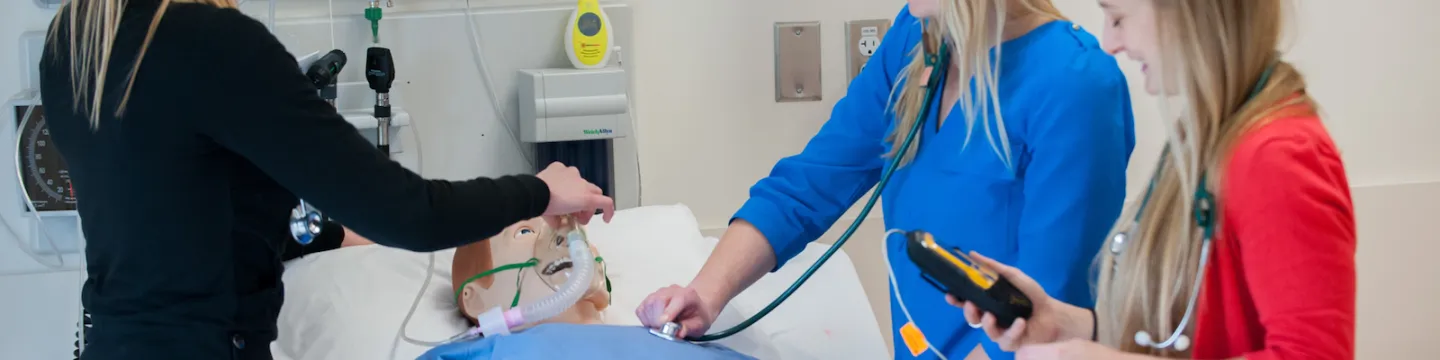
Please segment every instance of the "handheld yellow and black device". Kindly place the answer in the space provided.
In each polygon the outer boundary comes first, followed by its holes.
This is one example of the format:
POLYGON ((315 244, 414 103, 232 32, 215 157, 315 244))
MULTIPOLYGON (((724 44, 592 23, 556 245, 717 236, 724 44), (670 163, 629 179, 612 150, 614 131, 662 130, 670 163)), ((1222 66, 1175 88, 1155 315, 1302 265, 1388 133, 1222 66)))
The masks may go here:
POLYGON ((978 308, 995 316, 997 325, 1006 329, 1018 318, 1029 318, 1033 310, 1031 301, 1019 289, 992 271, 981 266, 963 252, 957 249, 943 247, 935 241, 933 235, 922 230, 908 231, 906 251, 911 261, 919 267, 923 278, 941 291, 951 295, 960 300, 974 303, 978 308))

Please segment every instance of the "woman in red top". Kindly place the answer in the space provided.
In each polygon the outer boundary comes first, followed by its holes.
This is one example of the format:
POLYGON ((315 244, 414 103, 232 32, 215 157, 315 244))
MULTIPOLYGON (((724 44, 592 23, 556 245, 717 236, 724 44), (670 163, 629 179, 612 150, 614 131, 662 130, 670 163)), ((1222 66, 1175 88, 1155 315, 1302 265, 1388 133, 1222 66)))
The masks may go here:
POLYGON ((1144 199, 1127 210, 1097 260, 1100 275, 1096 310, 1083 309, 1051 299, 1032 279, 1014 268, 977 255, 979 261, 1019 287, 1033 302, 1034 314, 1005 329, 997 328, 992 314, 982 314, 973 304, 948 300, 964 309, 972 326, 982 326, 1006 350, 1017 351, 1017 359, 1146 359, 1160 357, 1187 357, 1199 359, 1352 359, 1354 355, 1356 230, 1348 183, 1338 151, 1319 119, 1302 76, 1276 52, 1282 26, 1282 0, 1098 0, 1106 15, 1105 47, 1143 64, 1149 93, 1180 99, 1182 112, 1165 116, 1171 136, 1144 199))

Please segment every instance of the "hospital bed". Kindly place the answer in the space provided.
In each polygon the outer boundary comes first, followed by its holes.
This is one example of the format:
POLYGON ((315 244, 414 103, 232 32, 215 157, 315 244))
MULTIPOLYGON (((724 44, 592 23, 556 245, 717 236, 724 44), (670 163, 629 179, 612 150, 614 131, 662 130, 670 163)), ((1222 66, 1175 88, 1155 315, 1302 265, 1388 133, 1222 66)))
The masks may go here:
MULTIPOLYGON (((398 339, 397 332, 426 275, 428 255, 377 246, 357 246, 330 251, 290 261, 285 272, 285 303, 279 319, 279 337, 271 346, 277 360, 413 359, 428 349, 398 339)), ((749 329, 719 343, 760 359, 884 359, 890 356, 852 263, 843 251, 838 253, 783 305, 749 329)), ((688 283, 707 259, 717 240, 702 237, 693 214, 683 205, 641 207, 618 212, 610 224, 597 220, 588 227, 589 236, 606 260, 613 286, 612 305, 604 312, 606 324, 640 326, 633 311, 646 296, 663 286, 688 283)), ((436 252, 434 273, 407 331, 412 338, 438 341, 464 330, 467 324, 456 314, 450 276, 452 250, 436 252)), ((792 283, 829 245, 812 243, 802 254, 737 297, 722 312, 710 332, 728 328, 760 310, 792 283)))

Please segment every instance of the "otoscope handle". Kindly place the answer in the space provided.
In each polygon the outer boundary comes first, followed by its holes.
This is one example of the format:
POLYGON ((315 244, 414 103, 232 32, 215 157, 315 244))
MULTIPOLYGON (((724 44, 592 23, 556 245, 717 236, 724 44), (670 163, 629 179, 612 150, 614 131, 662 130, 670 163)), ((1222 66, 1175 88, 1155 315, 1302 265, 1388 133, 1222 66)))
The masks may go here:
POLYGON ((389 93, 395 77, 393 58, 389 49, 381 47, 372 47, 367 49, 366 70, 365 75, 371 89, 379 93, 389 93))

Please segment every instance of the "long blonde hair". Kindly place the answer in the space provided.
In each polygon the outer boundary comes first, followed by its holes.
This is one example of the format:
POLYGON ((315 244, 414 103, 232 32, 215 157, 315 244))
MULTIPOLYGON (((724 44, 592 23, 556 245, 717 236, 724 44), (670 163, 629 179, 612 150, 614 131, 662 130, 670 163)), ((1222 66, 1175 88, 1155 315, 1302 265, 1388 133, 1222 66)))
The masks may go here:
MULTIPOLYGON (((62 23, 66 26, 68 37, 68 56, 74 112, 87 114, 92 129, 98 129, 102 115, 101 111, 106 82, 111 73, 110 68, 112 50, 119 31, 123 14, 129 2, 125 0, 73 0, 68 2, 57 12, 49 30, 50 49, 57 49, 62 23)), ((115 111, 115 117, 122 115, 128 103, 137 73, 163 16, 171 3, 194 3, 226 8, 239 7, 234 0, 162 0, 150 23, 147 32, 132 67, 128 71, 124 85, 124 93, 115 111)))
MULTIPOLYGON (((1219 215, 1225 197, 1218 189, 1224 178, 1223 168, 1237 140, 1246 132, 1281 114, 1276 111, 1314 112, 1314 103, 1305 93, 1306 82, 1294 66, 1280 60, 1277 50, 1281 39, 1283 14, 1282 0, 1154 0, 1162 56, 1160 68, 1165 90, 1175 89, 1185 106, 1177 121, 1172 124, 1162 168, 1158 168, 1148 206, 1138 209, 1138 202, 1126 209, 1096 261, 1100 271, 1097 306, 1099 341, 1122 350, 1162 356, 1185 356, 1182 352, 1138 346, 1133 339, 1137 331, 1147 331, 1157 343, 1169 337, 1181 320, 1197 275, 1203 232, 1197 225, 1192 212, 1196 187, 1200 185, 1220 200, 1210 211, 1219 215), (1115 234, 1133 227, 1136 211, 1141 211, 1139 223, 1117 258, 1110 250, 1115 234), (1268 82, 1259 82, 1269 68, 1268 82)), ((1217 227, 1224 225, 1218 215, 1210 215, 1217 227)), ((1193 320, 1181 331, 1193 333, 1193 320)))
MULTIPOLYGON (((897 125, 887 139, 893 146, 888 156, 903 156, 902 163, 910 162, 919 146, 915 145, 903 154, 899 153, 907 131, 916 121, 925 104, 925 55, 938 52, 940 40, 949 43, 958 73, 950 74, 960 80, 960 91, 957 103, 963 111, 967 132, 965 144, 969 144, 977 120, 981 122, 985 134, 995 152, 1008 167, 1012 166, 1009 144, 997 93, 1002 36, 1010 3, 1017 3, 1021 8, 1019 13, 1043 15, 1055 19, 1065 18, 1049 0, 939 0, 939 14, 925 23, 921 42, 912 50, 912 60, 902 71, 890 96, 897 125), (993 139, 991 126, 997 130, 1000 139, 993 139), (992 48, 995 54, 992 62, 988 55, 992 48), (972 79, 975 85, 973 89, 968 85, 972 79), (992 112, 994 121, 988 121, 992 112)), ((942 87, 946 84, 929 84, 933 87, 942 87)))

